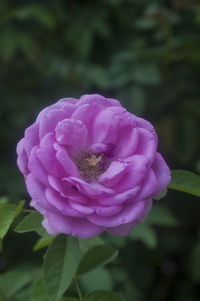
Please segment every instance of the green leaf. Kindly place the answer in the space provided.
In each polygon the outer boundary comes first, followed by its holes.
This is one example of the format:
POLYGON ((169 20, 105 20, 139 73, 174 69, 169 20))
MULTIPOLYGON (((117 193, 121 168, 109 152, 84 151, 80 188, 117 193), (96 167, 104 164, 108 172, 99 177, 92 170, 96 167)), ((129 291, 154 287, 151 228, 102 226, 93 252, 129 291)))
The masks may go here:
POLYGON ((167 190, 166 188, 163 192, 153 198, 157 201, 158 201, 163 198, 167 195, 167 190))
POLYGON ((179 222, 177 218, 175 218, 169 210, 163 206, 157 205, 155 204, 151 210, 145 221, 146 224, 151 224, 159 226, 178 226, 179 224, 179 222))
POLYGON ((105 243, 100 237, 96 236, 97 237, 94 237, 86 239, 79 238, 79 243, 81 251, 83 251, 85 253, 89 249, 93 247, 98 245, 105 244, 105 243))
POLYGON ((42 227, 42 223, 43 217, 42 215, 35 211, 31 213, 23 218, 23 219, 18 225, 15 230, 16 232, 20 233, 24 233, 34 231, 38 233, 41 236, 47 235, 47 234, 46 230, 42 227))
POLYGON ((158 68, 155 64, 149 63, 145 64, 141 64, 135 67, 133 74, 133 79, 139 83, 143 84, 156 85, 160 83, 161 81, 161 74, 158 68))
POLYGON ((9 229, 9 228, 16 217, 20 212, 21 211, 23 206, 22 202, 17 206, 13 204, 8 204, 4 203, 0 204, 0 238, 2 239, 6 234, 9 229))
POLYGON ((90 292, 96 290, 102 290, 100 289, 108 290, 112 290, 113 284, 113 282, 110 274, 107 269, 103 268, 105 267, 102 267, 98 268, 89 272, 81 277, 80 280, 81 285, 84 287, 85 291, 90 292))
POLYGON ((105 244, 101 245, 95 246, 88 250, 81 260, 79 265, 78 268, 77 274, 80 275, 88 272, 96 268, 104 265, 108 263, 114 259, 117 256, 118 252, 110 246, 105 244))
POLYGON ((158 243, 157 235, 156 234, 154 230, 150 226, 143 223, 139 224, 136 225, 136 226, 130 234, 129 237, 134 240, 139 240, 146 244, 146 246, 152 249, 156 247, 158 243))
POLYGON ((9 298, 13 296, 22 288, 29 283, 31 282, 32 276, 30 273, 21 271, 16 269, 17 270, 12 270, 0 275, 0 287, 2 292, 5 296, 9 298))
POLYGON ((63 295, 69 286, 72 280, 76 273, 77 267, 79 263, 80 257, 80 250, 78 241, 79 240, 71 236, 61 235, 56 237, 50 245, 45 255, 44 264, 44 276, 47 289, 48 293, 50 297, 50 300, 54 301, 58 301, 63 295))
POLYGON ((47 235, 40 237, 38 241, 36 243, 33 248, 34 251, 37 251, 47 246, 51 243, 54 238, 55 237, 50 235, 47 235))
POLYGON ((80 301, 76 298, 72 297, 67 297, 65 298, 64 298, 60 301, 80 301))
POLYGON ((41 276, 37 279, 36 280, 33 284, 32 291, 32 296, 31 301, 47 301, 49 297, 48 296, 47 290, 45 284, 44 277, 43 275, 39 275, 41 276))
POLYGON ((192 250, 190 257, 189 264, 189 269, 190 275, 193 281, 195 282, 199 282, 200 280, 200 242, 198 242, 194 247, 192 250))
POLYGON ((0 204, 7 204, 9 201, 8 197, 4 196, 0 198, 0 204))
POLYGON ((173 172, 172 170, 171 176, 172 178, 170 184, 167 186, 170 188, 176 190, 185 192, 196 196, 200 196, 200 176, 193 173, 189 171, 179 170, 174 170, 173 172))
POLYGON ((4 240, 0 239, 0 254, 2 252, 3 248, 3 241, 4 240))
POLYGON ((111 291, 100 290, 96 291, 95 291, 87 295, 84 299, 84 301, 125 301, 125 299, 120 295, 115 292, 111 291))

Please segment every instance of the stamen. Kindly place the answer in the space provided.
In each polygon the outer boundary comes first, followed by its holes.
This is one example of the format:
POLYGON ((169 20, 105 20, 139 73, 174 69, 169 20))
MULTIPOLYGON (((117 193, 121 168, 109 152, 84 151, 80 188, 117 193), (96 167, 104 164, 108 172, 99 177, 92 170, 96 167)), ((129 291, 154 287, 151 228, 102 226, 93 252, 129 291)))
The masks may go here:
POLYGON ((101 174, 105 172, 105 170, 109 167, 110 163, 108 159, 103 153, 101 154, 98 153, 98 154, 87 151, 83 151, 75 158, 75 162, 79 170, 81 175, 86 179, 90 181, 96 180, 101 174))

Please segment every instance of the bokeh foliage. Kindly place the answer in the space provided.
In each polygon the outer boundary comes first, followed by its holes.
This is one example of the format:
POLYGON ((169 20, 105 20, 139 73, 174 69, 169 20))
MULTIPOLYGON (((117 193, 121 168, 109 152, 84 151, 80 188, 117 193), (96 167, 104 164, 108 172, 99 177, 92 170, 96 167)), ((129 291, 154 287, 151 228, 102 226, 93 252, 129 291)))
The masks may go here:
MULTIPOLYGON (((0 97, 0 195, 9 197, 14 204, 23 198, 29 200, 22 178, 17 170, 15 150, 17 141, 23 136, 24 129, 33 121, 40 109, 60 98, 68 96, 78 97, 85 93, 101 93, 107 96, 118 98, 128 110, 150 120, 156 127, 159 137, 159 148, 172 169, 186 169, 200 173, 200 141, 199 137, 200 121, 200 98, 199 94, 200 78, 200 5, 198 1, 186 0, 72 0, 45 0, 41 1, 10 0, 0 2, 0 97)), ((116 288, 124 293, 128 300, 162 301, 167 300, 196 301, 200 299, 200 236, 199 205, 198 198, 170 191, 164 199, 161 210, 155 202, 157 212, 153 213, 160 223, 144 224, 127 238, 106 237, 107 240, 119 249, 119 256, 115 265, 97 270, 96 275, 88 273, 81 283, 83 289, 91 290, 91 284, 98 289, 109 289, 116 288), (170 217, 163 226, 162 221, 166 219, 167 213, 170 217)), ((11 232, 3 243, 4 248, 0 261, 0 271, 14 273, 19 270, 22 286, 28 289, 26 280, 27 270, 31 270, 34 276, 44 250, 37 253, 30 252, 38 238, 36 234, 20 236, 11 232)), ((25 289, 17 300, 28 300, 25 289)))

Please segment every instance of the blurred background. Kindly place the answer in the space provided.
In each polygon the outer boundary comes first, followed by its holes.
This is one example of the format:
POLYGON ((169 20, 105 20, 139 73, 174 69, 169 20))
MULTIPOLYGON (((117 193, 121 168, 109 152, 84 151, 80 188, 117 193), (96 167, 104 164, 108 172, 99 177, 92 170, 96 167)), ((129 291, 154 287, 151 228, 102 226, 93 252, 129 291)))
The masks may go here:
MULTIPOLYGON (((22 199, 29 200, 22 177, 16 166, 16 144, 23 135, 26 127, 32 123, 42 108, 63 97, 79 97, 83 94, 96 93, 119 99, 128 110, 152 122, 156 129, 159 137, 159 150, 165 158, 171 169, 186 169, 196 173, 200 173, 200 32, 200 2, 192 0, 67 0, 10 0, 0 2, 0 166, 0 196, 5 196, 15 203, 22 199)), ((121 291, 128 301, 162 301, 166 300, 195 301, 200 300, 200 204, 198 198, 178 192, 168 191, 167 197, 155 204, 153 212, 148 221, 125 239, 105 235, 106 240, 119 249, 118 259, 106 269, 103 268, 86 276, 81 283, 83 291, 101 287, 121 291)), ((43 251, 32 253, 32 247, 38 236, 11 234, 5 239, 3 252, 0 256, 0 272, 10 271, 18 266, 37 266, 42 260, 43 251)), ((29 300, 22 294, 20 298, 16 296, 16 300, 29 300)))

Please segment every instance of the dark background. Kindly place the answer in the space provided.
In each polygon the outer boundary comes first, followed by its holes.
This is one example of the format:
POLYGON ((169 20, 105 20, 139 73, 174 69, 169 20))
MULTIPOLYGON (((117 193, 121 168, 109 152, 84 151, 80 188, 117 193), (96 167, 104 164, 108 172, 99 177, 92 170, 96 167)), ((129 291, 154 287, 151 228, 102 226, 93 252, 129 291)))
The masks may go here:
MULTIPOLYGON (((21 199, 29 200, 22 177, 16 166, 16 144, 23 135, 25 128, 33 122, 40 109, 62 97, 79 97, 83 94, 96 93, 119 99, 128 110, 152 122, 156 129, 159 137, 159 150, 165 158, 171 169, 185 169, 200 173, 200 38, 200 1, 184 0, 96 0, 92 1, 76 0, 52 0, 46 1, 10 0, 0 2, 0 196, 8 196, 12 202, 17 203, 21 199)), ((169 300, 184 301, 200 300, 200 206, 199 199, 186 194, 169 191, 168 195, 160 202, 177 218, 179 227, 153 227, 158 241, 153 247, 149 248, 144 239, 137 240, 129 238, 120 239, 111 237, 105 238, 121 250, 117 262, 109 267, 108 281, 111 288, 123 292, 128 301, 138 300, 159 301, 169 300)), ((31 250, 35 236, 21 238, 17 235, 11 234, 5 241, 5 247, 0 263, 1 271, 7 271, 20 262, 40 262, 41 253, 33 254, 31 250)), ((82 283, 83 290, 87 288, 87 284, 82 283)), ((102 281, 99 275, 98 282, 102 281)))

